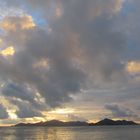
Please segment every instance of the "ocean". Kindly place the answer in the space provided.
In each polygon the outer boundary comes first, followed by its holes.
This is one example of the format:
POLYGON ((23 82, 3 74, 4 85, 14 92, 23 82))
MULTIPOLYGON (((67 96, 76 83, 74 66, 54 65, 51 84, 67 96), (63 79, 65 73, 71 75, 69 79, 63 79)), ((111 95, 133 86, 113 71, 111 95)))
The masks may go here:
POLYGON ((88 127, 84 126, 86 127, 1 127, 0 130, 0 140, 140 140, 140 126, 90 126, 88 127))

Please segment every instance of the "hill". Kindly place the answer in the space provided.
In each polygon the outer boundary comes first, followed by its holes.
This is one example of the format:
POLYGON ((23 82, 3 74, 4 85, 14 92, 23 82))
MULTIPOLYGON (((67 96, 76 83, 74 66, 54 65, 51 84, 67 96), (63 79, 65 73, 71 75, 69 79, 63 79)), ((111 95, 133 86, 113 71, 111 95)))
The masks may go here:
POLYGON ((138 124, 132 121, 120 120, 115 121, 110 119, 108 119, 106 118, 106 119, 100 121, 94 124, 95 125, 136 125, 138 124))
POLYGON ((88 126, 90 125, 86 122, 75 121, 65 122, 57 120, 53 120, 49 121, 36 123, 21 123, 14 125, 17 126, 88 126))
POLYGON ((21 123, 14 125, 17 126, 97 126, 112 125, 138 125, 138 124, 132 121, 120 120, 115 121, 110 119, 106 119, 102 120, 96 123, 92 123, 77 121, 73 121, 65 122, 57 120, 53 120, 44 122, 34 123, 21 123))

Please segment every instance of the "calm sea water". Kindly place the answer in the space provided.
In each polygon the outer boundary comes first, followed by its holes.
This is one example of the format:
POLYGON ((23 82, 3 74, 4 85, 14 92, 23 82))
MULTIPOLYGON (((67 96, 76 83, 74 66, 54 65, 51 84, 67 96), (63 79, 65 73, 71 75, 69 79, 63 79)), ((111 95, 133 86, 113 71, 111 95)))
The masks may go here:
POLYGON ((0 128, 0 140, 140 140, 140 126, 103 126, 105 127, 100 126, 98 127, 47 127, 16 127, 0 128))

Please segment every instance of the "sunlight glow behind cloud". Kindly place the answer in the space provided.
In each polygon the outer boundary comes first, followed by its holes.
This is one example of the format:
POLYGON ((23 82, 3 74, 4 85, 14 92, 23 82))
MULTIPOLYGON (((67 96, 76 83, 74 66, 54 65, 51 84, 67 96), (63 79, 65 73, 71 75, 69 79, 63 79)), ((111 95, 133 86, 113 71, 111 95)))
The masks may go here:
POLYGON ((4 56, 13 56, 15 52, 15 50, 13 46, 11 46, 1 51, 0 54, 4 56))
POLYGON ((66 108, 63 109, 61 108, 53 110, 47 113, 52 114, 70 114, 74 113, 74 109, 66 108))
POLYGON ((35 24, 31 16, 29 16, 25 15, 27 16, 18 17, 14 16, 16 17, 5 17, 1 24, 1 26, 4 30, 9 31, 14 31, 20 29, 24 29, 22 30, 27 29, 29 29, 35 27, 35 24), (17 20, 19 18, 22 20, 17 20), (17 21, 16 23, 14 22, 17 21))

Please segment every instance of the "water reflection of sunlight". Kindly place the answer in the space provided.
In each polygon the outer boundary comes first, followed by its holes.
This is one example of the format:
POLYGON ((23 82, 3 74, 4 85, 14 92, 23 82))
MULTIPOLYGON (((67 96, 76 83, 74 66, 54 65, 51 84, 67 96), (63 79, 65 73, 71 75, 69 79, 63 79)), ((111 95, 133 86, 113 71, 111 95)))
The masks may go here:
POLYGON ((72 131, 68 131, 68 129, 64 127, 55 127, 53 128, 49 128, 48 131, 48 140, 74 140, 74 132, 72 131))
POLYGON ((75 138, 75 133, 74 131, 70 131, 70 128, 68 129, 64 127, 38 127, 40 128, 35 128, 31 129, 34 131, 30 131, 30 136, 33 136, 31 137, 27 137, 27 139, 31 139, 35 138, 37 140, 74 140, 75 138))
POLYGON ((116 126, 112 126, 114 127, 108 126, 104 126, 106 127, 100 126, 102 127, 12 127, 0 128, 0 140, 114 140, 138 139, 140 135, 139 134, 139 130, 140 130, 138 126, 122 126, 124 127, 116 126), (131 135, 131 134, 135 132, 135 135, 131 135))
POLYGON ((76 136, 78 131, 73 130, 73 128, 71 127, 8 127, 10 128, 6 128, 0 129, 0 140, 1 140, 2 137, 2 140, 35 140, 33 139, 38 140, 77 140, 74 138, 78 137, 76 136))

